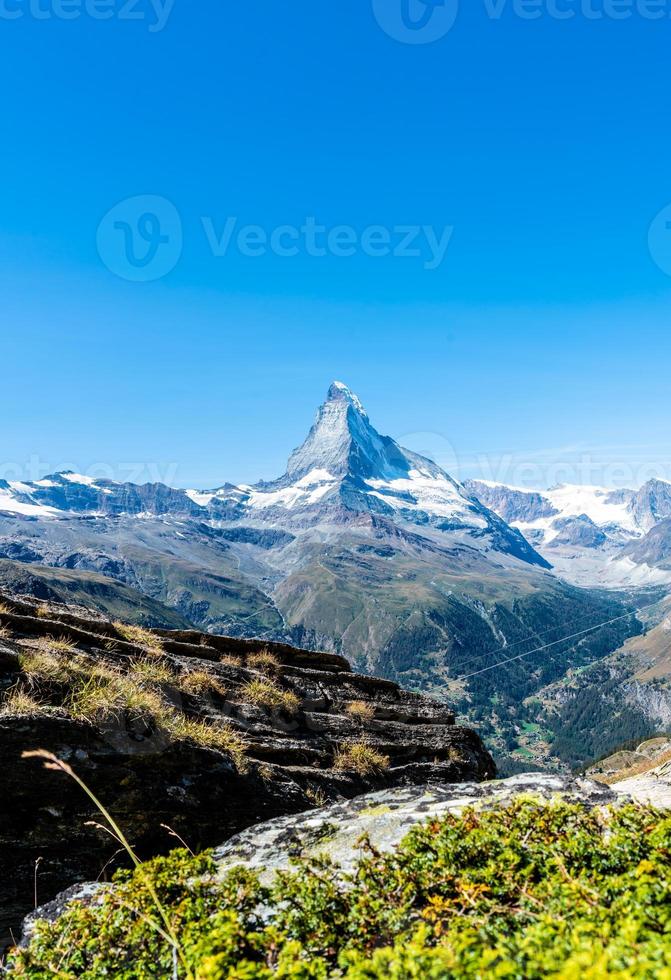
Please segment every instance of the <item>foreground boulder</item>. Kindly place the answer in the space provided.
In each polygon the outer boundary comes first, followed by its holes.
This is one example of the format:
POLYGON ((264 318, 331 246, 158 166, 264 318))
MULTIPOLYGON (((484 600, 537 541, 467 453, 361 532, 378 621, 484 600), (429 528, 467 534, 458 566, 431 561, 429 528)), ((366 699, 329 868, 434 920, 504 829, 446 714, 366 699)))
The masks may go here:
POLYGON ((493 761, 474 732, 456 725, 446 705, 406 691, 389 681, 354 674, 343 657, 186 631, 149 631, 130 628, 68 608, 7 598, 0 606, 0 757, 4 765, 0 821, 0 843, 4 872, 0 879, 0 935, 7 941, 26 912, 78 881, 108 877, 121 858, 118 843, 95 824, 101 817, 77 783, 22 756, 27 750, 46 749, 65 760, 118 820, 142 859, 170 851, 180 838, 195 850, 211 846, 259 822, 388 787, 487 779, 494 775, 493 761))

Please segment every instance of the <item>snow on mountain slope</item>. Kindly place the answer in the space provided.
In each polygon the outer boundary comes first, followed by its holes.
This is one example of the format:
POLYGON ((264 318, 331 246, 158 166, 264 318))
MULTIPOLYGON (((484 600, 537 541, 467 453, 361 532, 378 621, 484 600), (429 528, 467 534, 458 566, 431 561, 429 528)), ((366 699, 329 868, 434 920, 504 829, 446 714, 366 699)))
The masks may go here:
POLYGON ((276 490, 272 490, 249 488, 249 494, 245 501, 246 506, 254 510, 262 510, 267 508, 280 506, 290 510, 297 507, 309 507, 321 501, 325 495, 334 490, 338 484, 336 479, 327 469, 312 469, 294 483, 276 490))
POLYGON ((656 528, 671 512, 671 485, 662 480, 650 480, 639 491, 565 484, 546 490, 531 490, 489 481, 472 480, 467 483, 468 489, 525 536, 540 552, 550 559, 558 572, 581 584, 596 584, 609 587, 654 585, 671 581, 671 574, 651 558, 651 549, 635 548, 634 544, 656 528))
MULTIPOLYGON (((290 456, 285 474, 274 482, 216 491, 208 506, 214 511, 223 505, 238 519, 287 524, 290 528, 339 526, 377 516, 395 523, 417 527, 442 537, 447 534, 481 552, 495 551, 531 564, 549 567, 517 530, 512 529, 434 462, 399 446, 392 438, 380 435, 372 425, 358 397, 343 382, 333 382, 305 440, 290 456)), ((190 499, 198 499, 194 492, 190 492, 190 499)))
POLYGON ((615 490, 603 487, 565 484, 546 490, 533 491, 488 481, 471 480, 466 485, 485 503, 525 533, 529 533, 546 546, 558 535, 565 521, 585 517, 596 526, 612 533, 636 536, 642 532, 630 507, 636 492, 627 490, 615 490))
POLYGON ((363 509, 380 510, 380 504, 396 513, 419 513, 430 518, 455 518, 470 526, 481 528, 486 526, 482 507, 455 481, 431 461, 401 448, 393 439, 381 436, 373 427, 358 397, 341 382, 333 382, 304 443, 290 455, 285 476, 270 484, 261 484, 251 489, 245 505, 254 509, 282 506, 290 509, 313 506, 346 483, 349 503, 356 499, 363 509))
POLYGON ((212 491, 174 489, 161 484, 135 485, 97 479, 71 472, 53 474, 32 484, 3 485, 0 510, 31 515, 94 518, 127 517, 146 520, 152 517, 195 519, 218 525, 243 522, 292 530, 360 525, 379 519, 435 536, 443 547, 447 541, 483 554, 494 552, 522 562, 546 568, 550 565, 534 551, 526 539, 432 461, 399 446, 392 438, 378 434, 357 396, 343 382, 333 382, 304 442, 290 455, 285 474, 277 480, 251 486, 226 484, 212 491))
POLYGON ((58 513, 56 509, 42 505, 31 503, 29 495, 30 491, 27 485, 18 483, 8 483, 0 480, 0 512, 35 517, 49 517, 54 516, 58 513))

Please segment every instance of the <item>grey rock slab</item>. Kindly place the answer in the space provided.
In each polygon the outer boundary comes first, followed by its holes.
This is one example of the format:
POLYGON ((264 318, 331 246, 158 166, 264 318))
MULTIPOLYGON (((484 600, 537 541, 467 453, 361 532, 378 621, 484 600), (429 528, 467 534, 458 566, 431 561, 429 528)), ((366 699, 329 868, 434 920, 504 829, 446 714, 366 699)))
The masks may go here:
POLYGON ((540 800, 570 799, 592 807, 616 803, 624 798, 608 787, 590 780, 537 773, 531 773, 483 783, 441 784, 395 788, 367 794, 349 801, 328 806, 313 812, 275 819, 243 831, 213 852, 222 876, 233 867, 241 865, 260 872, 261 880, 269 883, 277 871, 289 869, 293 858, 327 856, 345 872, 353 871, 362 852, 362 838, 367 838, 376 850, 387 853, 396 846, 414 825, 451 813, 458 814, 470 806, 486 808, 506 805, 519 795, 530 795, 540 800))

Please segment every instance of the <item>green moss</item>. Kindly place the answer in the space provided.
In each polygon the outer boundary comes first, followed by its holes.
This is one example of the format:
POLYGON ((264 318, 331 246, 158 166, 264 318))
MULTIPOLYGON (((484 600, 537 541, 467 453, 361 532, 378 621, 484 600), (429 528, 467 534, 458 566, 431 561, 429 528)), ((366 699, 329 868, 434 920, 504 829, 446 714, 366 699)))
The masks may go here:
POLYGON ((371 817, 383 815, 391 812, 391 807, 386 804, 378 804, 380 805, 365 808, 360 811, 360 816, 365 817, 371 817))
POLYGON ((273 887, 263 888, 252 874, 239 868, 217 882, 211 858, 178 852, 118 877, 118 887, 96 908, 73 907, 54 925, 42 924, 28 949, 15 952, 12 963, 19 976, 41 978, 162 978, 172 976, 172 950, 150 921, 154 914, 145 879, 149 874, 179 938, 184 959, 197 980, 269 980, 274 977, 298 980, 448 980, 452 978, 542 978, 593 980, 610 976, 671 980, 671 817, 631 805, 607 815, 563 802, 547 806, 521 799, 507 809, 445 817, 414 829, 393 854, 366 853, 352 877, 343 881, 326 860, 298 863, 292 871, 279 874, 273 887))

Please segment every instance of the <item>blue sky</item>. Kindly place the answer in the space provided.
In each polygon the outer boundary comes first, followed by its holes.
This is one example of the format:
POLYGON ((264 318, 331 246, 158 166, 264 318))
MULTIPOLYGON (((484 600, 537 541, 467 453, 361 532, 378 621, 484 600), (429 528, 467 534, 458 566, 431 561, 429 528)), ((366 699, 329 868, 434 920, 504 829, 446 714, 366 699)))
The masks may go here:
POLYGON ((654 21, 628 0, 596 17, 600 0, 575 0, 576 17, 559 21, 539 1, 541 17, 530 19, 504 1, 499 18, 488 16, 487 0, 463 0, 453 27, 434 43, 401 43, 382 29, 402 0, 295 0, 290 4, 176 0, 161 31, 149 0, 138 0, 135 20, 120 15, 123 0, 109 0, 114 17, 99 21, 74 0, 4 0, 0 17, 0 69, 4 92, 0 258, 3 412, 0 476, 30 475, 61 466, 203 486, 278 475, 333 378, 345 379, 361 396, 377 428, 441 457, 464 477, 479 469, 514 480, 521 461, 549 460, 551 470, 609 467, 609 482, 631 482, 645 460, 666 468, 671 464, 668 385, 671 296, 671 235, 663 215, 650 225, 671 202, 669 51, 671 47, 671 0, 654 21), (128 281, 113 254, 133 207, 104 218, 117 204, 139 196, 165 199, 176 211, 182 244, 172 268, 155 281, 128 281), (207 240, 232 218, 241 226, 300 228, 310 217, 329 231, 343 225, 356 240, 353 256, 312 255, 300 239, 296 256, 248 255, 235 244, 217 257, 207 240), (422 231, 420 256, 366 255, 361 242, 373 225, 397 246, 400 226, 450 233, 446 254, 435 269, 422 231), (632 15, 619 21, 606 13, 625 9, 632 15))

